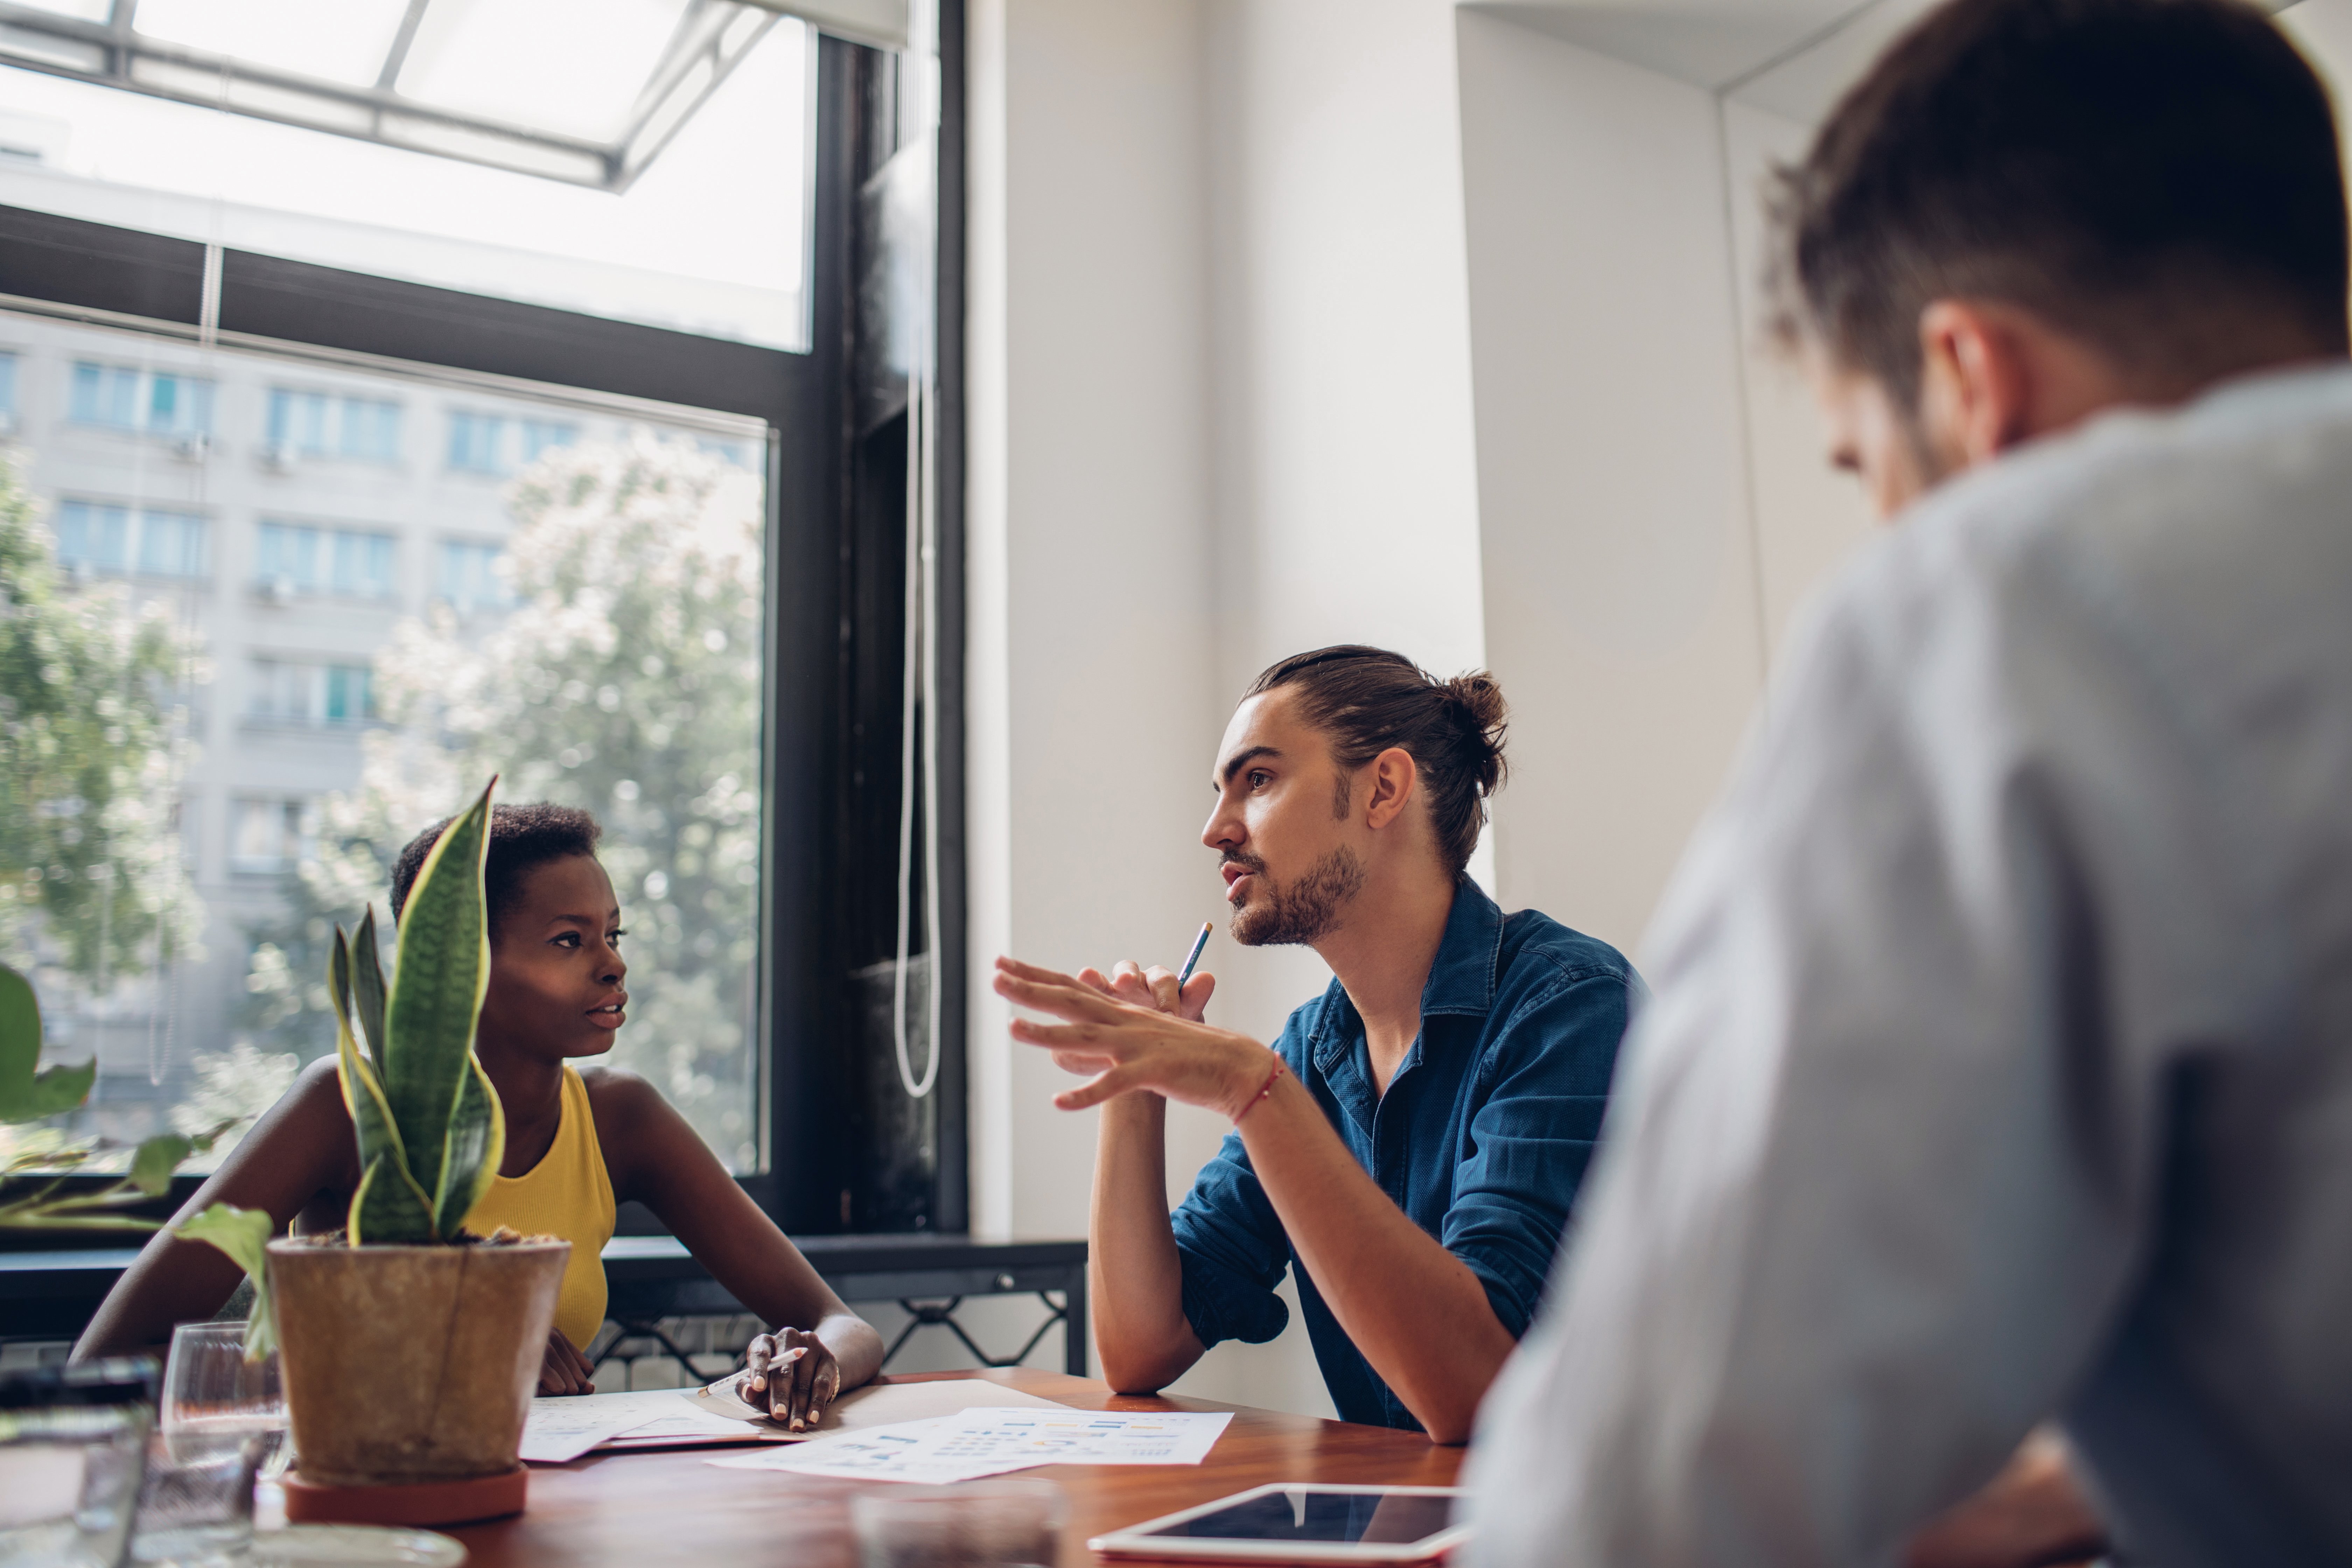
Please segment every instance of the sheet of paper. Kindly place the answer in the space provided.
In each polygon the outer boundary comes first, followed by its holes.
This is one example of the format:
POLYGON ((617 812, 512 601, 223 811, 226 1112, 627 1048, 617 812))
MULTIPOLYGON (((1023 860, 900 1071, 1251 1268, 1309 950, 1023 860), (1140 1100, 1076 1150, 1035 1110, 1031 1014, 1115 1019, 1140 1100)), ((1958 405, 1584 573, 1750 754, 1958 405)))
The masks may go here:
MULTIPOLYGON (((829 1407, 814 1431, 791 1438, 802 1441, 838 1432, 854 1432, 950 1415, 977 1406, 1067 1412, 1070 1407, 984 1379, 953 1379, 942 1381, 874 1383, 843 1394, 829 1407)), ((709 1385, 697 1393, 694 1405, 704 1413, 757 1424, 766 1436, 782 1435, 782 1428, 733 1395, 731 1377, 709 1385)))
POLYGON ((944 1418, 932 1418, 831 1435, 810 1441, 778 1446, 752 1455, 736 1456, 707 1461, 720 1468, 787 1472, 833 1478, 948 1485, 1020 1468, 1036 1461, 998 1462, 922 1462, 913 1457, 922 1438, 943 1424, 944 1418))
POLYGON ((1020 1464, 1201 1464, 1231 1420, 1231 1413, 1042 1412, 1032 1409, 974 1407, 948 1417, 923 1436, 908 1458, 909 1465, 1020 1464))
POLYGON ((520 1455, 530 1462, 560 1463, 574 1459, 609 1439, 626 1434, 633 1441, 646 1433, 685 1441, 698 1436, 743 1435, 745 1427, 697 1407, 691 1389, 639 1391, 632 1393, 533 1398, 527 1418, 520 1455))

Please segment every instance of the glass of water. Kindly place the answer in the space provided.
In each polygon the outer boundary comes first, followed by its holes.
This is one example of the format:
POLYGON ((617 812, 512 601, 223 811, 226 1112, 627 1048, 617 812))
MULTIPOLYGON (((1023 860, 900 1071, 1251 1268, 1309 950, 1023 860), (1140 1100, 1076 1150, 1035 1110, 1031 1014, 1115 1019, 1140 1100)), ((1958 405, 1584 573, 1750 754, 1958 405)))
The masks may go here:
POLYGON ((174 1330, 166 1364, 160 1422, 162 1432, 175 1436, 257 1435, 262 1438, 261 1461, 274 1474, 282 1462, 288 1419, 277 1351, 251 1363, 244 1357, 246 1322, 183 1323, 174 1330))
POLYGON ((1039 1479, 988 1479, 944 1487, 894 1485, 879 1494, 853 1496, 848 1508, 863 1568, 1048 1568, 1056 1561, 1059 1535, 1067 1515, 1066 1499, 1059 1487, 1039 1479))
POLYGON ((256 1478, 268 1435, 255 1431, 159 1431, 151 1440, 131 1543, 132 1562, 181 1568, 224 1568, 245 1561, 252 1542, 256 1478))

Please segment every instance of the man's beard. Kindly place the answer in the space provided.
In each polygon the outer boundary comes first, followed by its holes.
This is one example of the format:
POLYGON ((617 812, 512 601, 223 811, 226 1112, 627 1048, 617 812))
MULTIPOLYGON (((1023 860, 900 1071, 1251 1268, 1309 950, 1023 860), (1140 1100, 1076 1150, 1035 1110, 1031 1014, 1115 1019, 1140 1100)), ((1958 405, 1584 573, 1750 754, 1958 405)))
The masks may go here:
POLYGON ((1234 913, 1229 929, 1234 941, 1243 945, 1307 945, 1336 930, 1346 909, 1365 882, 1362 864, 1345 845, 1335 848, 1288 886, 1274 885, 1255 858, 1229 857, 1251 868, 1265 890, 1234 913))

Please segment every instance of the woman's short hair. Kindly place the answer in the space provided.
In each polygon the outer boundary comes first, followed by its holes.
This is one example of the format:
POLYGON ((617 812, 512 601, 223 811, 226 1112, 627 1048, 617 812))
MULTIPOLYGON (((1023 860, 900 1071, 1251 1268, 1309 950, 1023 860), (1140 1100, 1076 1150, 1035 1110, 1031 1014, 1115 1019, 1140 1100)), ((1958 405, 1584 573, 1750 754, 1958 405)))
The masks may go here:
MULTIPOLYGON (((488 929, 494 933, 502 916, 519 899, 524 876, 542 864, 573 855, 593 856, 601 837, 601 825, 587 810, 542 803, 493 805, 485 870, 485 891, 488 929)), ((392 911, 396 922, 429 852, 455 818, 446 818, 419 834, 400 852, 392 870, 392 911)))
POLYGON ((1362 645, 1339 645, 1293 656, 1268 667, 1253 683, 1245 697, 1287 689, 1295 692, 1301 718, 1325 736, 1343 773, 1336 810, 1345 815, 1349 793, 1346 776, 1392 746, 1412 754, 1441 852, 1456 879, 1463 875, 1487 816, 1485 802, 1506 779, 1504 753, 1507 710, 1497 681, 1482 670, 1439 680, 1401 653, 1362 645))

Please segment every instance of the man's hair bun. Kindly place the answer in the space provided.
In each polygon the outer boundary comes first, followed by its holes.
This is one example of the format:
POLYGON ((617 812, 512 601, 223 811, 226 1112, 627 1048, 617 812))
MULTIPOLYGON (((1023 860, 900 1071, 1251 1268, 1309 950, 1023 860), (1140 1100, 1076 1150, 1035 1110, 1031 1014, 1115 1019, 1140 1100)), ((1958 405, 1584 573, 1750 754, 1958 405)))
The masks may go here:
POLYGON ((1484 670, 1459 675, 1440 683, 1439 688, 1460 710, 1467 731, 1474 736, 1480 761, 1475 772, 1480 795, 1491 795, 1501 786, 1508 771, 1504 758, 1508 710, 1498 682, 1484 670))
POLYGON ((1362 645, 1341 645, 1296 655, 1265 669, 1249 689, 1250 697, 1282 688, 1297 690, 1300 715, 1328 738, 1335 763, 1349 773, 1391 747, 1401 747, 1413 757, 1442 853, 1457 877, 1463 873, 1486 819, 1485 798, 1500 787, 1505 776, 1504 749, 1507 710, 1498 682, 1483 670, 1438 680, 1401 653, 1362 645))

